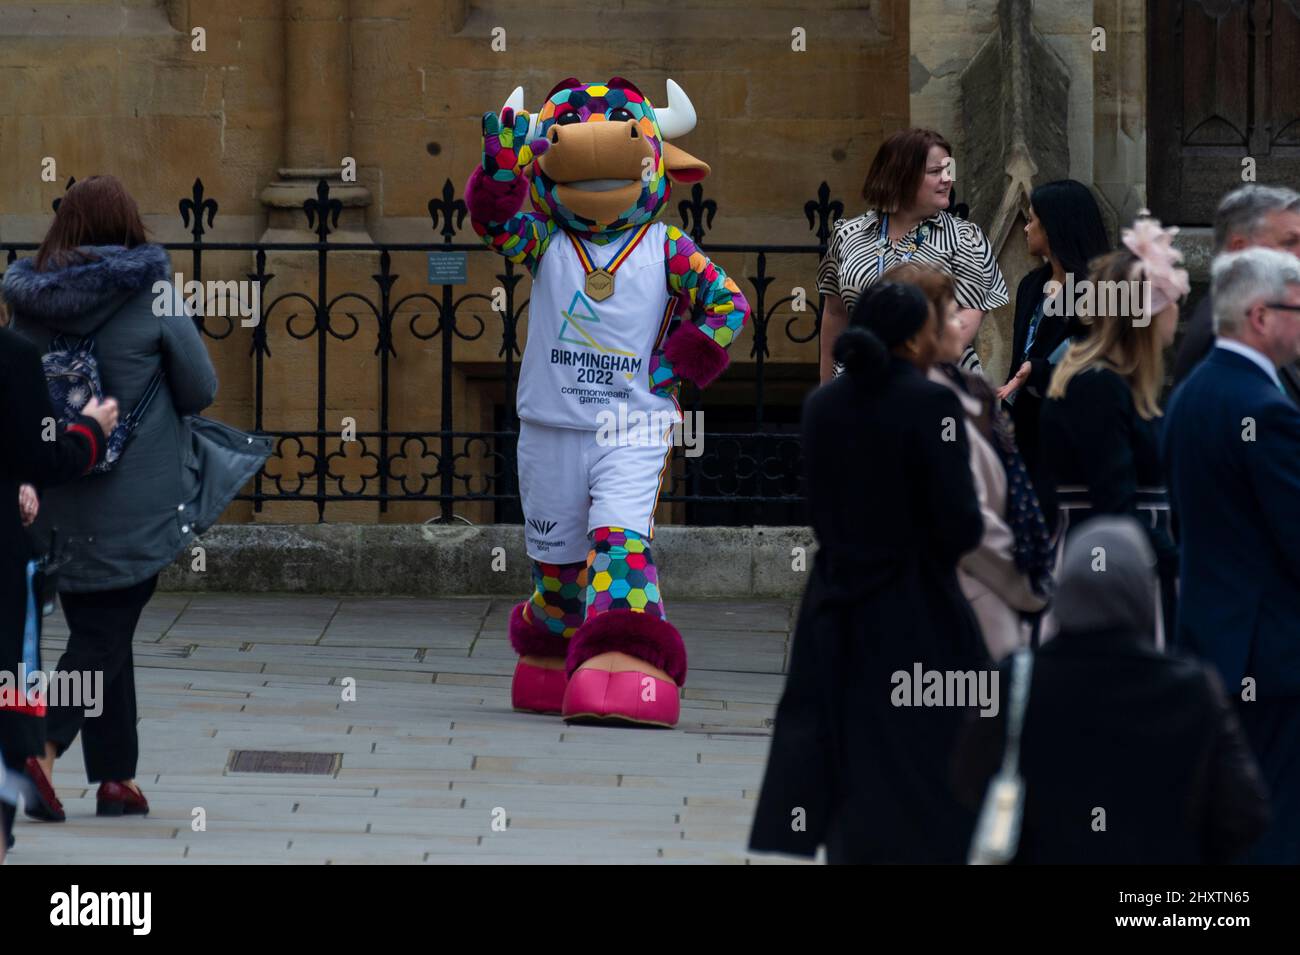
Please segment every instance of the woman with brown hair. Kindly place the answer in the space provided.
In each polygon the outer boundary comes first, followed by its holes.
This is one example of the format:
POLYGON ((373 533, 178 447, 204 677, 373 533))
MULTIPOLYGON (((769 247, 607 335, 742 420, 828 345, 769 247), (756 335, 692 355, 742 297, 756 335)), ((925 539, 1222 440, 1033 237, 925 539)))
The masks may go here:
POLYGON ((1183 257, 1171 245, 1176 230, 1164 230, 1153 218, 1140 218, 1122 234, 1123 248, 1096 261, 1078 302, 1066 302, 1091 329, 1086 338, 1070 347, 1052 375, 1040 418, 1041 474, 1038 485, 1049 524, 1057 531, 1062 510, 1068 512, 1070 529, 1099 514, 1132 515, 1147 529, 1157 560, 1162 593, 1164 634, 1173 624, 1177 552, 1160 509, 1139 512, 1139 502, 1149 496, 1154 507, 1165 480, 1158 454, 1159 395, 1164 381, 1163 351, 1173 342, 1179 315, 1179 302, 1189 289, 1187 272, 1174 266, 1183 257))
POLYGON ((114 176, 94 176, 74 184, 60 203, 54 222, 34 258, 14 261, 4 273, 2 291, 12 313, 14 329, 44 352, 90 346, 102 384, 139 421, 112 468, 47 491, 35 525, 38 541, 56 526, 69 558, 59 575, 59 591, 70 634, 57 671, 102 675, 101 712, 92 718, 83 707, 51 704, 47 711, 44 755, 27 760, 26 769, 40 798, 26 809, 35 818, 61 822, 65 815, 51 783, 54 762, 81 733, 88 781, 100 783, 96 798, 99 815, 147 814, 148 803, 134 780, 138 759, 137 714, 131 639, 160 573, 193 537, 204 468, 195 458, 187 415, 200 411, 215 399, 216 374, 195 325, 178 301, 167 251, 148 242, 135 201, 114 176))
POLYGON ((951 146, 939 133, 921 128, 896 131, 878 149, 861 191, 869 210, 860 217, 837 220, 818 272, 818 287, 824 298, 820 338, 822 383, 841 372, 842 366, 833 359, 834 344, 863 293, 892 267, 913 260, 952 276, 964 349, 960 367, 969 371, 979 370, 979 360, 971 346, 985 313, 1009 302, 1008 290, 987 239, 976 224, 949 214, 954 179, 951 146))
POLYGON ((937 319, 939 332, 935 362, 928 368, 927 378, 950 389, 961 401, 970 448, 970 465, 985 527, 979 546, 962 557, 958 567, 958 581, 975 614, 989 654, 996 663, 1029 641, 1029 624, 1021 615, 1035 613, 1045 607, 1050 588, 1051 550, 1042 513, 1014 441, 1010 423, 1000 408, 993 387, 982 375, 963 371, 957 365, 963 351, 962 332, 951 277, 929 266, 909 263, 888 270, 883 280, 914 285, 925 294, 937 319))

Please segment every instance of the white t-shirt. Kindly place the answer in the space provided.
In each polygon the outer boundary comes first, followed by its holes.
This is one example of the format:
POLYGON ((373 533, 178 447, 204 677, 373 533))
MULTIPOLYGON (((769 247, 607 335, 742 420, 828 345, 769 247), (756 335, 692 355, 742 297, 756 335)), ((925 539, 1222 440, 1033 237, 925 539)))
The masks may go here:
MULTIPOLYGON (((614 294, 598 303, 585 293, 586 273, 569 237, 561 230, 551 238, 532 286, 526 343, 517 393, 517 413, 521 420, 557 427, 597 431, 602 425, 601 413, 623 414, 658 412, 657 422, 681 422, 679 407, 672 397, 650 391, 650 360, 665 330, 669 295, 664 257, 665 225, 655 221, 614 274, 614 294)), ((578 236, 596 267, 603 267, 620 251, 622 239, 601 247, 578 236)))

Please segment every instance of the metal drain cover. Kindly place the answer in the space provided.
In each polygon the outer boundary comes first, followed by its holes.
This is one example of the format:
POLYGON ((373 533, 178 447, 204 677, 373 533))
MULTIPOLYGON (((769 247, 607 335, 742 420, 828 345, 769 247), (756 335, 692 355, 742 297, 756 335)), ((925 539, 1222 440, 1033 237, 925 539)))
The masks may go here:
POLYGON ((334 775, 341 766, 342 753, 327 753, 278 751, 232 750, 227 765, 227 772, 334 775))

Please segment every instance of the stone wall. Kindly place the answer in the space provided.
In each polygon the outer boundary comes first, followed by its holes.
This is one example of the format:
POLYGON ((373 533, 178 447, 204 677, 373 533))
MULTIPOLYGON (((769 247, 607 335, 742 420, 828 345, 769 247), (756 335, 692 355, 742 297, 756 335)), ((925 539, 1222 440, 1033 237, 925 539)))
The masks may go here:
POLYGON ((1093 182, 1104 201, 1106 212, 1118 223, 1128 223, 1147 202, 1146 107, 1146 85, 1147 39, 1144 0, 1095 0, 1095 17, 1097 24, 1106 30, 1107 54, 1094 59, 1093 182))
MULTIPOLYGON (((430 596, 475 594, 524 595, 532 588, 530 565, 524 554, 523 528, 519 525, 414 525, 328 524, 219 526, 211 529, 161 574, 160 589, 173 591, 261 593, 274 592, 377 594, 430 596)), ((797 596, 803 591, 817 549, 811 527, 662 527, 654 535, 654 553, 661 580, 671 582, 667 600, 712 597, 797 596)))
MULTIPOLYGON (((577 73, 586 78, 626 75, 659 101, 669 76, 680 82, 696 104, 701 124, 679 144, 713 166, 705 191, 720 209, 708 239, 724 242, 815 243, 802 209, 824 179, 850 216, 862 212, 859 191, 869 160, 885 134, 909 124, 907 92, 908 4, 903 0, 824 0, 792 9, 774 0, 706 0, 671 16, 660 0, 624 0, 615 19, 575 0, 540 0, 526 5, 502 0, 32 0, 0 4, 0 173, 6 186, 0 241, 38 241, 67 179, 111 171, 126 181, 158 241, 188 241, 176 204, 199 178, 220 209, 204 241, 315 240, 300 209, 320 174, 334 177, 345 154, 356 159, 358 182, 349 189, 336 240, 404 242, 437 240, 426 206, 450 179, 458 194, 481 152, 479 117, 520 84, 533 108, 558 79, 577 73), (57 181, 41 181, 41 160, 56 159, 57 181), (206 51, 192 50, 193 29, 206 30, 206 51), (806 34, 806 52, 791 50, 796 28, 806 34), (505 50, 491 49, 496 30, 504 30, 505 50)), ((272 351, 266 389, 266 427, 315 427, 316 341, 296 342, 286 332, 287 304, 268 322, 272 351)), ((438 427, 441 342, 411 335, 412 305, 397 320, 390 427, 425 430, 438 427)), ((376 425, 379 393, 373 322, 361 308, 362 327, 351 341, 330 340, 328 430, 350 414, 362 430, 376 425)), ((476 342, 455 342, 454 403, 458 427, 488 430, 501 388, 486 380, 498 366, 499 324, 483 309, 488 331, 476 342)), ((784 330, 793 318, 800 334, 812 326, 783 303, 772 311, 768 400, 796 408, 815 375, 816 343, 792 344, 784 330)), ((223 383, 214 414, 243 426, 252 425, 253 375, 248 329, 235 328, 229 338, 210 343, 223 383)), ((816 257, 769 256, 769 305, 800 285, 814 294, 816 257)), ((316 293, 313 253, 277 253, 268 262, 275 292, 316 293)), ((374 289, 375 255, 331 255, 329 295, 374 289)), ((732 348, 733 368, 709 401, 751 404, 753 364, 748 333, 732 348)), ((241 278, 253 269, 251 253, 208 253, 203 258, 203 278, 241 278)), ((395 295, 427 290, 421 254, 394 254, 395 295)), ((471 255, 470 292, 495 285, 500 259, 471 255)), ((262 520, 315 521, 314 505, 268 506, 262 520)), ((337 520, 378 521, 377 505, 358 503, 330 513, 337 520)), ((435 505, 398 505, 382 520, 411 521, 432 516, 435 505)), ((720 253, 722 267, 741 278, 755 273, 754 257, 720 253)), ((489 520, 486 507, 467 507, 465 517, 489 520)), ((249 519, 250 508, 235 507, 226 519, 249 519)), ((174 264, 189 271, 189 254, 177 253, 174 264)), ((458 240, 476 241, 466 221, 458 240)))
MULTIPOLYGON (((957 149, 959 175, 969 130, 961 117, 960 76, 998 27, 998 0, 912 0, 910 6, 912 35, 910 101, 913 123, 943 131, 957 149)), ((1068 176, 1087 183, 1093 180, 1094 93, 1093 74, 1096 55, 1089 48, 1090 33, 1095 23, 1094 0, 1036 0, 1032 5, 1032 24, 1035 31, 1065 65, 1070 75, 1068 114, 1069 145, 1068 176)))
MULTIPOLYGON (((1067 75, 1066 116, 1055 117, 1068 130, 1062 150, 1044 154, 1044 143, 1030 144, 1035 167, 1032 186, 1064 175, 1092 186, 1113 239, 1147 201, 1147 140, 1145 134, 1147 35, 1144 0, 1035 0, 1030 18, 1034 39, 1044 44, 1067 75), (1095 49, 1095 27, 1105 30, 1105 49, 1095 49)), ((980 165, 974 154, 986 116, 982 109, 962 114, 962 78, 997 33, 999 0, 912 0, 910 108, 914 124, 943 131, 957 151, 958 196, 971 190, 961 182, 962 169, 980 165)), ((1011 290, 1036 263, 1023 251, 1023 216, 1015 218, 998 245, 998 258, 1011 290)), ((992 375, 1005 374, 1010 317, 1002 308, 986 323, 976 343, 992 375)), ((1203 277, 1204 234, 1180 235, 1190 254, 1193 282, 1203 277)), ((971 207, 971 218, 982 223, 996 217, 996 210, 971 207)), ((1036 83, 1038 74, 1027 73, 1027 82, 1036 83)), ((1031 128, 1041 119, 1030 117, 1031 128)))
POLYGON ((958 166, 963 198, 969 203, 971 219, 983 229, 995 251, 1013 300, 989 315, 975 341, 987 374, 996 381, 1004 381, 1012 361, 1009 351, 1013 336, 1014 299, 1020 279, 1038 263, 1027 252, 1023 236, 1031 194, 1036 184, 1069 176, 1070 69, 1032 24, 1032 0, 1000 0, 997 11, 997 26, 960 74, 960 98, 967 162, 958 166))

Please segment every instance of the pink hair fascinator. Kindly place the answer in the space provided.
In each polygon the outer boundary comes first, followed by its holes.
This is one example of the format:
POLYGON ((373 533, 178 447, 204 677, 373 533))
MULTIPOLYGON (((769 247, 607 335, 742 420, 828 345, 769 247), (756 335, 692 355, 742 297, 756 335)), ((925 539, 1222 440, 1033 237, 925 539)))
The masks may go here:
POLYGON ((1182 253, 1173 247, 1172 242, 1180 230, 1176 227, 1163 228, 1158 220, 1151 216, 1149 210, 1141 209, 1132 227, 1122 230, 1122 242, 1139 260, 1135 268, 1135 278, 1141 278, 1150 283, 1150 315, 1155 316, 1172 303, 1177 301, 1191 290, 1187 270, 1175 266, 1184 259, 1182 253))

